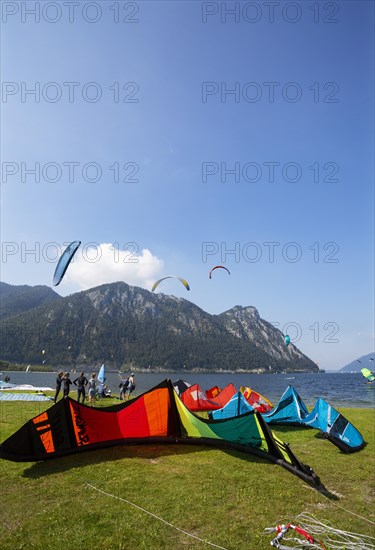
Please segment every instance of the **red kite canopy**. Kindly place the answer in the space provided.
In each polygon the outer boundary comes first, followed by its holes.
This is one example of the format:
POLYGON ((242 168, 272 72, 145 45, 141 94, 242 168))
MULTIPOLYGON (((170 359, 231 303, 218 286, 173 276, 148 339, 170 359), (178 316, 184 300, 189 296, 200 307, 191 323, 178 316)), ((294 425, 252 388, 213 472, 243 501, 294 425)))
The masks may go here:
POLYGON ((254 391, 252 388, 241 386, 240 389, 241 392, 252 407, 262 413, 270 412, 273 408, 272 403, 266 398, 260 394, 254 391))
MULTIPOLYGON (((222 390, 215 392, 215 388, 213 388, 206 393, 202 390, 198 384, 196 384, 186 389, 181 396, 181 400, 190 411, 214 410, 222 408, 237 392, 236 388, 231 383, 222 390), (215 393, 214 398, 209 397, 211 391, 215 393)), ((218 391, 219 388, 215 387, 218 391)))
POLYGON ((218 265, 214 267, 210 270, 209 275, 210 280, 212 277, 212 272, 217 269, 225 269, 228 273, 230 276, 230 272, 225 266, 219 265, 218 265))
POLYGON ((16 432, 0 445, 0 458, 16 461, 37 461, 90 450, 122 444, 129 445, 138 445, 142 443, 181 444, 190 444, 230 448, 253 454, 282 466, 309 483, 318 490, 324 489, 319 479, 309 466, 303 465, 292 452, 289 447, 273 435, 260 413, 252 411, 238 417, 221 420, 208 420, 200 418, 187 409, 173 389, 172 381, 166 380, 147 392, 127 402, 104 408, 92 408, 69 398, 63 399, 25 424, 16 432))

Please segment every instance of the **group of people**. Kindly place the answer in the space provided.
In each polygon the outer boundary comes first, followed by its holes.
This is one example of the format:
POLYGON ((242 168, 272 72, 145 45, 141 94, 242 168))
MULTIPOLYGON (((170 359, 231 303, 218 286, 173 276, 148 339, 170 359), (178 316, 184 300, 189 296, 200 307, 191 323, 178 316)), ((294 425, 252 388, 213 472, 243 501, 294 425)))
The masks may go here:
POLYGON ((119 386, 120 390, 120 400, 125 400, 125 401, 129 399, 131 393, 134 391, 135 387, 135 377, 134 373, 131 373, 131 375, 125 379, 121 380, 121 382, 119 386))
MULTIPOLYGON (((89 405, 93 405, 97 393, 101 394, 101 397, 111 397, 111 392, 105 383, 105 378, 103 382, 98 380, 94 372, 88 380, 83 372, 72 382, 70 378, 69 372, 60 371, 57 376, 56 381, 56 390, 54 400, 55 404, 62 387, 63 393, 63 397, 66 399, 69 395, 71 385, 74 384, 77 388, 77 401, 80 402, 82 397, 82 403, 84 403, 86 396, 86 389, 88 392, 89 405)), ((127 379, 122 381, 120 385, 120 399, 128 400, 130 395, 135 388, 135 383, 134 372, 127 379)))

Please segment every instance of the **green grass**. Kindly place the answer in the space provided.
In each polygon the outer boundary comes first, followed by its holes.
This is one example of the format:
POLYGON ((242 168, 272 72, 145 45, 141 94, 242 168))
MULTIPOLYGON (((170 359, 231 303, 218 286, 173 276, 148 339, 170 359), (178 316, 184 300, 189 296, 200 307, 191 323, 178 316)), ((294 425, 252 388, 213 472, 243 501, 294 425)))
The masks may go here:
MULTIPOLYGON (((96 549, 197 549, 210 547, 185 535, 126 503, 102 494, 88 487, 86 483, 136 504, 161 517, 179 528, 230 550, 261 550, 269 548, 272 535, 263 535, 263 528, 291 521, 301 512, 309 512, 324 522, 330 521, 339 529, 374 536, 374 526, 337 506, 374 521, 374 473, 375 463, 374 440, 374 411, 367 409, 339 409, 360 430, 368 445, 358 453, 344 454, 313 430, 282 427, 274 430, 284 441, 289 443, 299 459, 313 467, 329 491, 337 495, 338 500, 329 500, 281 467, 260 459, 232 451, 175 445, 126 447, 121 446, 74 455, 41 463, 17 463, 1 460, 1 549, 37 548, 45 550, 96 549)), ((45 410, 47 403, 28 403, 0 402, 0 441, 6 439, 27 420, 45 410)), ((104 406, 119 401, 108 399, 98 404, 104 406)))

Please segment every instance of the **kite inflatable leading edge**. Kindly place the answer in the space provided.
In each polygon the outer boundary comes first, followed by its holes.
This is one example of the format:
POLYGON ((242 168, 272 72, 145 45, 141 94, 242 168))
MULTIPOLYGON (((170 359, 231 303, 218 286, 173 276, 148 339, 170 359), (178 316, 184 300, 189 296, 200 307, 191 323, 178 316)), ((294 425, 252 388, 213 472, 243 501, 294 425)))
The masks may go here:
POLYGON ((282 466, 319 490, 325 490, 318 477, 309 466, 302 464, 287 445, 276 437, 258 412, 251 411, 238 417, 221 420, 208 420, 200 418, 186 408, 174 390, 171 381, 165 380, 156 387, 128 402, 100 409, 89 407, 69 398, 63 399, 25 424, 16 432, 0 445, 0 457, 12 461, 38 461, 90 450, 122 444, 128 445, 151 444, 189 444, 229 448, 252 454, 282 466))

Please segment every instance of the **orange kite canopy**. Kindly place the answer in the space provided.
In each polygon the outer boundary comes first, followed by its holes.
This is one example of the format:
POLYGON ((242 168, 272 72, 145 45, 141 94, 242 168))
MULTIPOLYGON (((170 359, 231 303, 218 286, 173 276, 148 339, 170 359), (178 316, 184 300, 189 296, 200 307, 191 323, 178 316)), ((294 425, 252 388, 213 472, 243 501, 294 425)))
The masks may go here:
POLYGON ((247 387, 241 386, 240 391, 244 396, 249 404, 255 409, 262 413, 265 413, 271 411, 273 407, 272 403, 266 398, 251 388, 247 387))
POLYGON ((287 445, 274 436, 271 430, 258 412, 253 410, 238 417, 221 420, 209 420, 198 417, 185 406, 175 391, 170 380, 166 380, 157 386, 130 401, 105 408, 92 408, 69 398, 61 400, 36 417, 30 420, 0 445, 0 457, 11 461, 36 461, 55 458, 70 454, 122 444, 126 445, 153 444, 189 444, 231 448, 255 455, 281 465, 319 490, 325 489, 319 479, 310 467, 301 463, 287 445))

